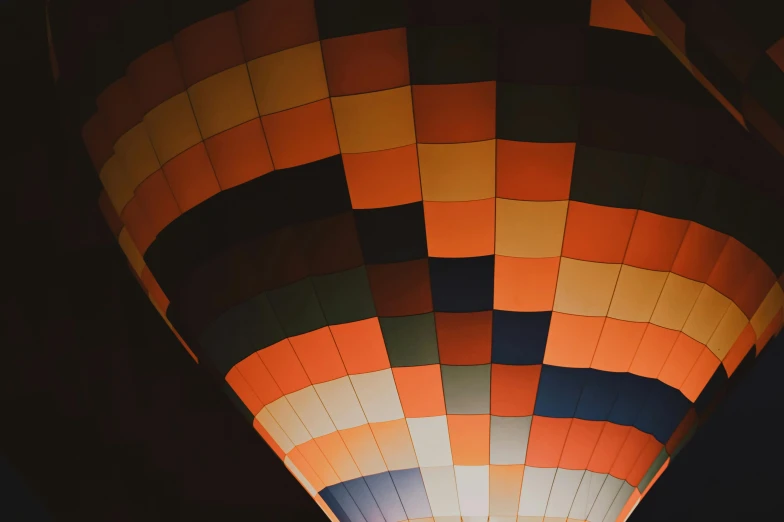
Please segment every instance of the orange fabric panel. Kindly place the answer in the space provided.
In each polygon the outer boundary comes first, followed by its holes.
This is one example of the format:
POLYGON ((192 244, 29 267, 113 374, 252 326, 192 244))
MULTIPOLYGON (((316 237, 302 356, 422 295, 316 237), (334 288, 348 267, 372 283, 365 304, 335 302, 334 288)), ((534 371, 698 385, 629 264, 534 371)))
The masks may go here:
POLYGON ((668 454, 672 455, 675 450, 697 421, 697 416, 694 408, 690 408, 685 416, 671 436, 666 445, 666 450, 668 454))
POLYGON ((725 356, 722 362, 727 373, 728 377, 732 375, 756 342, 756 336, 753 328, 751 324, 747 324, 742 332, 729 351, 725 356))
POLYGON ((629 240, 637 211, 628 209, 623 209, 599 206, 570 200, 565 229, 562 256, 580 260, 610 263, 622 263, 629 240))
POLYGON ((536 201, 560 201, 569 199, 572 172, 575 150, 575 143, 533 143, 499 140, 497 142, 497 198, 536 201))
POLYGON ((681 392, 692 402, 696 401, 702 391, 710 380, 721 363, 721 362, 712 351, 705 347, 697 360, 691 369, 690 372, 680 388, 681 392))
POLYGON ((553 312, 545 350, 544 363, 549 365, 579 368, 586 368, 590 367, 606 317, 589 317, 553 312))
POLYGON ((641 341, 649 323, 641 323, 618 320, 608 317, 605 322, 590 367, 601 370, 615 372, 628 372, 641 341))
POLYGON ((328 382, 347 375, 343 362, 330 330, 327 326, 313 331, 288 338, 299 360, 312 384, 328 382))
POLYGON ((596 473, 609 473, 631 430, 630 426, 622 426, 607 422, 605 424, 590 460, 587 469, 596 473))
POLYGON ((150 271, 148 267, 145 266, 141 273, 140 277, 151 301, 156 305, 161 314, 165 314, 170 302, 155 278, 150 271))
POLYGON ((517 258, 502 256, 495 256, 494 289, 494 308, 499 310, 516 311, 552 311, 554 301, 560 261, 560 257, 544 258, 517 258))
POLYGON ((590 421, 575 418, 572 422, 563 450, 558 467, 568 469, 582 470, 586 469, 602 432, 606 423, 603 421, 590 421))
POLYGON ((370 426, 387 465, 390 470, 408 469, 417 467, 418 463, 407 424, 405 419, 376 423, 371 423, 370 426))
POLYGON ((739 290, 731 297, 742 311, 746 317, 750 318, 754 315, 773 285, 776 283, 776 276, 768 265, 760 257, 755 255, 755 262, 749 274, 739 290))
POLYGON ((258 352, 261 359, 284 394, 288 394, 297 391, 310 385, 311 384, 288 339, 285 339, 275 344, 270 346, 258 352))
POLYGON ((624 260, 624 264, 647 269, 661 271, 670 271, 684 237, 689 226, 689 221, 662 216, 643 211, 638 211, 629 242, 624 260))
POLYGON ((208 138, 205 142, 218 182, 223 190, 242 184, 272 171, 274 167, 267 145, 260 119, 256 118, 208 138))
POLYGON ((434 365, 392 368, 397 390, 405 416, 409 418, 438 416, 446 414, 440 365, 434 365))
POLYGON ((155 232, 144 209, 140 206, 139 202, 135 196, 125 205, 121 213, 121 217, 139 252, 143 255, 155 239, 155 232))
POLYGON ((633 466, 627 475, 626 479, 629 484, 636 487, 640 482, 658 456, 664 446, 651 436, 648 442, 639 455, 633 466))
POLYGON ((707 349, 704 345, 684 334, 680 332, 669 355, 658 377, 663 382, 677 389, 681 387, 689 373, 704 349, 707 349))
POLYGON ((489 465, 490 451, 490 415, 447 415, 448 428, 451 448, 454 465, 478 466, 489 465))
POLYGON ((329 326, 347 372, 352 375, 371 372, 389 368, 390 365, 378 319, 374 317, 360 321, 329 326))
POLYGON ((172 159, 163 166, 163 172, 169 184, 180 209, 184 213, 220 191, 220 187, 214 173, 204 143, 198 143, 172 159))
POLYGON ((476 257, 494 254, 495 244, 495 198, 474 201, 424 202, 425 223, 429 257, 476 257))
POLYGON ((287 0, 283 2, 276 0, 250 0, 239 5, 236 9, 237 22, 245 55, 245 59, 249 61, 256 58, 301 45, 318 41, 319 38, 313 0, 287 0))
POLYGON ((615 459, 609 473, 616 478, 625 479, 629 474, 643 451, 650 441, 654 439, 652 435, 643 432, 631 426, 628 434, 615 459))
POLYGON ((726 235, 703 226, 695 222, 691 222, 684 237, 671 271, 686 278, 701 282, 706 282, 728 239, 726 235))
POLYGON ((409 71, 406 28, 398 28, 322 40, 321 43, 330 96, 340 96, 364 93, 401 87, 409 84, 409 71))
POLYGON ((737 294, 742 290, 747 277, 754 267, 757 256, 754 252, 731 236, 726 243, 706 283, 734 301, 737 294))
POLYGON ((654 34, 632 8, 625 0, 591 0, 590 25, 594 27, 600 27, 652 36, 654 34))
POLYGON ((524 366, 512 365, 493 364, 491 368, 491 414, 498 416, 526 416, 533 415, 541 370, 541 365, 528 365, 524 366))
POLYGON ((245 62, 235 14, 233 10, 224 12, 198 22, 185 28, 174 36, 173 41, 176 50, 186 88, 210 76, 245 62))
POLYGON ((340 153, 330 100, 325 99, 313 103, 272 114, 262 117, 262 122, 274 165, 276 169, 281 169, 305 164, 336 155, 340 153))
POLYGON ((239 362, 235 367, 245 379, 258 397, 264 406, 269 404, 280 398, 283 394, 257 353, 255 353, 239 362))
POLYGON ((135 198, 144 210, 147 216, 153 231, 156 236, 169 224, 177 218, 181 213, 174 196, 164 175, 162 170, 158 170, 152 174, 137 187, 135 198))
POLYGON ((494 522, 496 518, 510 522, 515 521, 518 510, 524 472, 525 467, 522 465, 490 465, 489 470, 490 512, 491 516, 490 520, 494 522), (501 518, 508 515, 510 519, 501 518))
POLYGON ((359 426, 341 431, 341 435, 354 460, 363 476, 368 476, 387 471, 387 468, 370 428, 366 423, 359 426))
POLYGON ((657 378, 661 371, 669 355, 671 350, 679 336, 680 332, 661 327, 653 324, 648 324, 642 338, 628 371, 634 374, 650 378, 657 378))
POLYGON ((291 461, 315 490, 319 491, 325 487, 325 484, 323 483, 318 475, 298 449, 295 447, 288 455, 291 461))
POLYGON ((532 419, 526 456, 526 465, 535 467, 548 468, 554 468, 558 466, 573 418, 553 418, 536 416, 532 419))
POLYGON ((134 89, 140 111, 144 114, 153 108, 179 93, 185 91, 185 84, 182 78, 173 42, 168 41, 148 51, 130 63, 127 69, 127 75, 134 89))
POLYGON ((254 419, 252 424, 254 428, 281 460, 285 458, 286 454, 273 438, 261 424, 258 420, 254 419))
POLYGON ((642 497, 641 493, 635 488, 634 488, 631 495, 624 506, 615 521, 626 521, 629 517, 632 511, 635 507, 642 497))
POLYGON ((435 321, 440 363, 448 365, 477 365, 490 363, 491 359, 492 329, 492 311, 481 311, 483 312, 460 313, 444 313, 436 312, 435 321))
POLYGON ((353 208, 359 209, 380 208, 406 204, 422 200, 416 144, 376 152, 342 154, 345 173, 353 208))
POLYGON ((346 446, 339 432, 334 432, 314 439, 320 449, 342 482, 357 478, 361 476, 358 468, 346 446))
POLYGON ((496 81, 465 83, 442 85, 413 85, 412 90, 417 143, 460 143, 489 140, 495 138, 496 81))
POLYGON ((341 481, 332 466, 327 459, 315 440, 312 439, 296 447, 299 451, 318 475, 322 482, 326 485, 333 485, 341 481))
POLYGON ((768 48, 766 52, 770 58, 774 61, 783 72, 784 70, 784 38, 778 39, 778 41, 768 48))
POLYGON ((225 378, 228 383, 240 399, 254 416, 258 414, 264 406, 251 387, 242 375, 237 367, 233 367, 227 374, 225 378))

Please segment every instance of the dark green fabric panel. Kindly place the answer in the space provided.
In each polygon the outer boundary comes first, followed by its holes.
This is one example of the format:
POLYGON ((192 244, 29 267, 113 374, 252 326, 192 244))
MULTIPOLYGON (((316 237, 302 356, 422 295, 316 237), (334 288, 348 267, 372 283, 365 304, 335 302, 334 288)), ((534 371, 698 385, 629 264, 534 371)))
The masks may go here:
POLYGON ((744 185, 735 179, 725 175, 714 174, 706 177, 704 187, 699 200, 695 208, 694 220, 703 225, 727 234, 740 240, 744 233, 745 223, 753 201, 750 194, 744 185))
POLYGON ((363 266, 358 268, 327 275, 312 278, 317 296, 328 324, 332 325, 353 322, 374 317, 376 313, 365 267, 363 266))
POLYGON ((315 0, 315 8, 320 38, 325 39, 401 27, 406 26, 406 13, 404 0, 375 0, 371 2, 367 0, 315 0))
POLYGON ((323 312, 311 279, 307 278, 279 289, 268 291, 267 296, 287 336, 298 335, 312 331, 327 325, 323 312))
POLYGON ((577 140, 578 130, 579 93, 577 87, 563 86, 546 86, 499 83, 497 87, 497 138, 506 140, 536 142, 573 142, 577 140))
POLYGON ((699 199, 706 175, 713 175, 696 168, 690 167, 668 161, 664 159, 654 157, 650 159, 648 173, 639 208, 649 212, 685 220, 692 220, 694 208, 699 199))
POLYGON ((502 23, 560 23, 587 24, 589 20, 591 0, 557 0, 537 1, 501 0, 500 16, 502 23))
POLYGON ((443 385, 447 414, 490 414, 490 406, 491 365, 462 366, 451 366, 445 365, 441 366, 443 385))
POLYGON ((444 84, 481 82, 495 80, 497 75, 497 31, 494 26, 471 26, 439 27, 409 27, 407 33, 410 75, 412 84, 444 84))
POLYGON ((285 335, 266 296, 262 294, 227 311, 205 331, 201 338, 201 344, 207 355, 215 364, 221 375, 225 375, 235 364, 252 354, 283 339, 285 335))
POLYGON ((714 98, 672 54, 657 37, 595 27, 589 27, 585 44, 585 85, 605 87, 625 92, 658 97, 704 107, 715 107, 717 104, 714 98))
POLYGON ((185 28, 198 22, 223 12, 231 10, 248 0, 171 0, 171 20, 173 33, 176 33, 185 28))
POLYGON ((571 184, 570 199, 596 205, 634 209, 638 208, 646 182, 649 160, 647 156, 605 150, 577 145, 571 184))
POLYGON ((665 448, 662 449, 640 482, 637 487, 638 490, 641 494, 648 486, 669 457, 665 448))
POLYGON ((434 316, 433 312, 419 315, 395 317, 381 317, 379 320, 391 366, 393 367, 426 365, 439 363, 438 348, 434 316))

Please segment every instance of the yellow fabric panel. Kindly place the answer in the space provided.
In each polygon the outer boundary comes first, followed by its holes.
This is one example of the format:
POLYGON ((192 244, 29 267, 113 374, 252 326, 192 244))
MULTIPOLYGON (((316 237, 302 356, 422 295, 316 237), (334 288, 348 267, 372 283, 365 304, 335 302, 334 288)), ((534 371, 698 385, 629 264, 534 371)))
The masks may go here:
POLYGON ((608 314, 609 317, 632 322, 646 322, 650 320, 668 276, 668 272, 653 271, 624 265, 621 269, 608 314))
POLYGON ((118 241, 130 264, 136 273, 140 275, 145 266, 146 266, 143 258, 129 234, 127 228, 123 228, 118 237, 118 241))
POLYGON ((777 282, 772 287, 750 321, 758 339, 778 312, 784 307, 784 292, 777 282))
POLYGON ((328 97, 329 95, 324 69, 320 42, 315 42, 282 51, 250 61, 247 65, 259 113, 265 115, 314 102, 328 97))
POLYGON ((114 147, 117 154, 122 160, 131 185, 134 189, 139 185, 150 175, 161 168, 144 123, 139 123, 119 138, 114 147))
POLYGON ((622 265, 591 262, 562 258, 561 260, 553 311, 569 314, 587 316, 606 316, 612 297, 614 288, 622 265))
POLYGON ((198 125, 204 139, 258 117, 257 109, 246 66, 244 64, 229 69, 208 78, 190 87, 188 91, 198 125))
POLYGON ((702 290, 704 284, 683 277, 673 273, 669 273, 650 320, 652 324, 673 330, 681 330, 686 322, 690 312, 702 290))
POLYGON ((117 155, 113 155, 104 165, 100 172, 99 177, 118 215, 120 215, 125 206, 132 198, 134 194, 133 187, 121 161, 117 155))
POLYGON ((704 285, 682 329, 683 333, 704 344, 707 344, 716 328, 729 307, 731 301, 726 297, 708 285, 704 285))
POLYGON ((336 97, 331 100, 340 147, 342 153, 359 153, 391 149, 415 143, 415 132, 411 88, 407 86, 394 89, 350 96, 336 97))
POLYGON ((419 144, 418 148, 421 184, 424 201, 472 201, 495 197, 495 140, 478 142, 451 144, 419 144))
POLYGON ((736 304, 731 302, 729 307, 720 322, 707 344, 708 348, 721 360, 723 360, 747 325, 749 321, 736 304))
POLYGON ((540 202, 497 199, 496 208, 496 254, 509 257, 530 258, 560 257, 568 206, 568 201, 540 202))
POLYGON ((144 118, 144 123, 160 162, 164 164, 177 155, 201 141, 202 140, 187 92, 183 92, 173 97, 154 108, 144 118))

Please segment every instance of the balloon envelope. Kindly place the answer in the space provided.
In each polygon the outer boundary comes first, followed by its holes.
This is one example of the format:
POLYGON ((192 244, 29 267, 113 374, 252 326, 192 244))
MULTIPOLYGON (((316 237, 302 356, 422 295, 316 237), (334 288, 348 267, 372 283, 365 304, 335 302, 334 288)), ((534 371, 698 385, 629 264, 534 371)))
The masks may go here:
POLYGON ((744 115, 723 109, 625 2, 605 0, 535 3, 510 1, 462 2, 255 0, 244 2, 136 2, 121 15, 120 45, 101 47, 96 106, 82 133, 104 188, 100 205, 149 297, 194 358, 225 378, 259 433, 333 521, 623 521, 684 443, 720 387, 782 327, 781 203, 765 170, 752 160, 744 115))

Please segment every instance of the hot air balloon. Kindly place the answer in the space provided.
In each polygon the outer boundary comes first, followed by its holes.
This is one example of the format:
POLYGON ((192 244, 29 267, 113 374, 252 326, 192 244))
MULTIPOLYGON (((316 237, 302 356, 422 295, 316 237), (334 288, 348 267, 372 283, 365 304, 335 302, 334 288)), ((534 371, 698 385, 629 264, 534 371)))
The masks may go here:
MULTIPOLYGON (((742 96, 730 96, 719 74, 721 60, 698 52, 684 19, 715 45, 715 19, 677 11, 663 0, 458 1, 436 0, 139 0, 123 8, 96 58, 94 104, 84 115, 83 138, 104 188, 100 206, 151 301, 196 361, 225 380, 242 403, 241 411, 332 521, 536 522, 623 521, 679 451, 723 384, 781 330, 784 311, 781 191, 781 145, 781 113, 769 94, 782 80, 780 42, 758 47, 762 73, 748 73, 742 96)), ((53 63, 57 63, 58 26, 50 10, 53 63)), ((736 55, 720 47, 713 54, 730 59, 736 55)))

